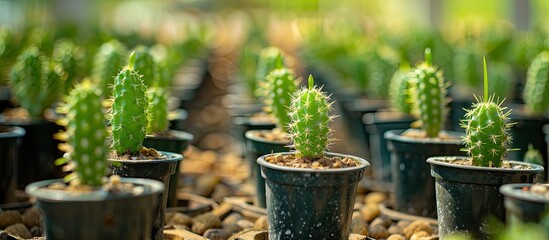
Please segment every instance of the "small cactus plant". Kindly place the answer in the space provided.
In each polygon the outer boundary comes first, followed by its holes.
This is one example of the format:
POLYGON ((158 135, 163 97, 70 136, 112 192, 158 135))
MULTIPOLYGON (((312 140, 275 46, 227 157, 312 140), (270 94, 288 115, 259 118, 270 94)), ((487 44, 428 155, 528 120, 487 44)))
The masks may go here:
POLYGON ((412 113, 412 109, 410 91, 412 85, 410 80, 411 76, 410 66, 406 63, 407 64, 402 64, 399 70, 395 72, 395 73, 391 79, 389 87, 389 97, 391 104, 392 108, 400 112, 409 114, 412 113))
POLYGON ((418 115, 422 128, 428 137, 432 138, 437 137, 444 125, 446 110, 446 85, 441 70, 431 64, 431 52, 428 47, 425 51, 425 62, 416 67, 413 71, 411 80, 413 85, 412 89, 413 97, 413 112, 418 115))
POLYGON ((59 90, 62 86, 62 77, 64 73, 62 65, 51 61, 46 56, 42 55, 37 46, 29 46, 18 58, 11 70, 11 77, 12 93, 19 104, 28 111, 31 118, 42 118, 45 110, 56 100, 59 95, 59 90))
POLYGON ((155 80, 155 67, 154 60, 147 47, 143 46, 139 46, 134 49, 135 54, 135 58, 134 69, 141 74, 144 82, 145 86, 149 87, 152 86, 155 80))
POLYGON ((287 133, 289 128, 291 119, 289 115, 287 114, 289 106, 292 100, 292 96, 295 91, 297 87, 297 80, 294 74, 290 69, 286 68, 280 68, 272 71, 267 77, 267 84, 270 88, 266 97, 266 102, 270 107, 272 114, 276 117, 278 126, 287 133))
POLYGON ((493 95, 489 98, 488 89, 488 80, 486 62, 484 58, 484 98, 480 99, 477 98, 477 103, 473 104, 472 109, 468 110, 461 124, 466 131, 464 138, 466 148, 465 150, 472 159, 473 166, 494 167, 501 167, 505 156, 509 150, 511 142, 511 137, 508 131, 512 125, 509 121, 510 110, 506 112, 506 108, 501 106, 502 102, 495 102, 493 95))
POLYGON ((72 40, 60 40, 55 44, 52 56, 53 60, 61 64, 66 74, 63 95, 67 95, 77 82, 79 77, 78 75, 81 71, 81 67, 80 64, 82 63, 83 57, 79 48, 72 40))
POLYGON ((542 154, 538 151, 540 150, 534 149, 534 148, 532 144, 529 144, 528 149, 523 158, 523 161, 527 163, 531 163, 539 165, 544 166, 544 160, 542 154))
POLYGON ((169 125, 168 112, 168 97, 167 93, 165 89, 160 87, 152 87, 147 90, 147 94, 149 105, 148 111, 149 123, 149 132, 159 133, 168 130, 169 125))
POLYGON ((314 80, 311 74, 308 79, 308 88, 304 88, 295 92, 292 101, 289 114, 291 118, 291 122, 289 130, 293 142, 293 146, 296 150, 296 156, 311 160, 322 157, 327 148, 330 144, 332 131, 327 124, 335 117, 328 114, 332 108, 332 102, 329 101, 329 97, 314 85, 314 80))
POLYGON ((528 70, 526 83, 523 94, 524 99, 527 109, 531 112, 535 114, 543 113, 548 110, 549 106, 549 51, 543 51, 533 60, 528 70))
POLYGON ((66 132, 56 135, 67 142, 59 147, 68 153, 65 158, 62 158, 55 162, 58 164, 65 163, 70 161, 74 171, 65 178, 66 180, 75 181, 80 184, 97 187, 102 185, 104 176, 106 175, 106 159, 108 150, 106 139, 107 133, 105 125, 105 118, 102 113, 101 98, 101 91, 93 85, 90 80, 86 79, 75 87, 65 99, 65 105, 60 108, 60 112, 66 113, 66 118, 58 122, 67 128, 66 132))
POLYGON ((118 155, 129 154, 136 154, 142 148, 142 144, 147 132, 148 118, 147 114, 148 104, 146 93, 146 87, 141 77, 134 68, 136 57, 136 53, 132 52, 129 57, 128 65, 121 70, 114 80, 113 94, 113 102, 111 110, 112 116, 110 120, 112 128, 111 132, 112 142, 112 147, 118 155))
POLYGON ((120 71, 125 64, 126 48, 123 44, 115 40, 111 40, 111 41, 103 43, 100 47, 98 52, 96 53, 92 72, 93 78, 96 83, 100 88, 104 94, 110 96, 112 91, 110 88, 113 84, 114 78, 120 71))
POLYGON ((269 91, 264 88, 266 85, 266 78, 269 73, 273 70, 284 66, 284 59, 282 53, 278 48, 274 47, 269 47, 262 50, 259 57, 257 65, 256 75, 255 76, 258 88, 256 95, 259 96, 264 96, 266 95, 265 91, 269 91))

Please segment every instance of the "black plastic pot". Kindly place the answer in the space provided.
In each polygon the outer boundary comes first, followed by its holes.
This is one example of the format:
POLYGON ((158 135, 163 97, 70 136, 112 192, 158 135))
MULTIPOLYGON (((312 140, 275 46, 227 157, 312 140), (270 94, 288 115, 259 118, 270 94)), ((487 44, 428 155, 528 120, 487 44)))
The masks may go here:
POLYGON ((260 206, 258 207, 266 208, 265 179, 261 177, 261 170, 260 166, 257 162, 257 159, 262 156, 271 153, 286 152, 290 149, 288 149, 289 142, 275 142, 267 140, 256 135, 263 131, 270 131, 268 130, 250 130, 245 133, 247 147, 245 157, 249 162, 250 166, 250 170, 249 181, 255 185, 256 192, 255 193, 255 205, 260 206))
MULTIPOLYGON (((147 136, 143 142, 143 146, 161 151, 177 153, 181 153, 186 150, 190 143, 193 139, 193 135, 187 132, 175 130, 169 130, 170 136, 147 136)), ((176 164, 176 168, 175 172, 171 175, 168 190, 168 194, 167 207, 177 207, 177 200, 176 196, 178 185, 178 181, 180 174, 180 166, 182 161, 178 161, 176 164)))
POLYGON ((176 169, 177 163, 183 159, 183 155, 176 153, 158 151, 162 154, 167 156, 167 159, 153 160, 128 160, 108 159, 108 164, 112 170, 112 174, 122 176, 120 177, 143 178, 157 180, 163 183, 165 188, 163 192, 158 196, 158 201, 154 207, 151 239, 163 239, 163 235, 164 219, 167 202, 167 198, 171 175, 175 173, 176 169))
POLYGON ((455 132, 444 132, 452 138, 443 140, 426 138, 411 138, 400 135, 406 130, 391 130, 386 132, 384 136, 387 142, 391 157, 391 168, 393 180, 394 206, 395 210, 415 215, 436 218, 437 214, 436 209, 436 202, 434 180, 430 175, 430 166, 426 161, 429 157, 440 156, 456 156, 465 154, 460 149, 464 147, 463 141, 461 139, 462 134, 455 132))
POLYGON ((431 164, 431 174, 435 179, 435 185, 437 205, 437 210, 439 222, 439 236, 442 239, 456 232, 466 232, 472 235, 475 239, 486 238, 490 238, 490 227, 486 221, 488 217, 494 217, 501 222, 505 222, 505 212, 503 200, 503 196, 499 193, 499 187, 505 184, 514 183, 537 183, 539 174, 544 171, 542 166, 514 161, 509 161, 512 168, 494 168, 471 166, 466 166, 453 164, 454 161, 468 159, 467 157, 432 157, 426 161, 431 164), (514 169, 521 166, 529 166, 531 169, 514 169))
POLYGON ((274 120, 272 121, 257 121, 253 118, 249 116, 236 116, 232 118, 232 126, 230 130, 231 134, 241 145, 242 155, 244 155, 246 147, 246 142, 245 133, 250 130, 270 130, 276 127, 274 120))
POLYGON ((464 119, 465 113, 466 115, 466 110, 464 109, 471 109, 474 99, 465 99, 453 98, 449 103, 449 109, 450 107, 449 115, 449 119, 448 123, 450 127, 445 129, 450 129, 453 131, 461 132, 465 132, 465 129, 461 127, 461 119, 464 119))
POLYGON ((369 136, 370 156, 370 161, 372 165, 372 171, 374 179, 389 183, 391 183, 391 159, 390 154, 387 148, 387 142, 384 137, 385 132, 395 129, 404 129, 409 128, 411 123, 416 120, 413 116, 396 112, 390 112, 381 111, 373 113, 368 113, 364 114, 362 121, 369 136))
POLYGON ((523 106, 517 106, 510 115, 511 122, 516 122, 511 128, 511 133, 513 138, 512 147, 518 149, 517 151, 511 151, 508 156, 512 159, 517 159, 522 161, 523 158, 528 149, 528 145, 530 144, 542 154, 545 161, 544 167, 546 172, 546 178, 548 171, 548 164, 547 166, 548 152, 547 145, 545 142, 545 135, 543 132, 543 126, 549 123, 549 118, 542 116, 531 116, 524 113, 521 108, 523 106))
POLYGON ((142 179, 122 178, 122 182, 132 183, 143 189, 142 193, 136 194, 120 194, 112 195, 104 191, 97 191, 79 194, 44 189, 47 185, 62 182, 62 179, 40 181, 28 185, 26 189, 27 193, 36 197, 36 206, 42 210, 44 229, 47 239, 84 239, 133 239, 138 240, 149 239, 151 235, 151 224, 153 217, 153 207, 164 188, 163 184, 157 181, 142 179))
POLYGON ((527 222, 538 223, 542 220, 549 209, 549 199, 539 195, 537 195, 524 191, 523 188, 529 188, 534 184, 506 184, 499 188, 501 194, 505 196, 504 205, 505 206, 507 223, 512 224, 518 224, 527 222))
MULTIPOLYGON (((357 167, 322 170, 306 169, 285 167, 265 162, 266 155, 259 158, 258 162, 261 166, 262 176, 266 181, 266 190, 269 230, 269 239, 298 239, 302 240, 309 239, 324 239, 339 240, 348 239, 357 186, 363 175, 364 169, 370 165, 366 160, 357 157, 326 152, 325 156, 340 156, 351 157, 361 164, 357 167)), ((289 152, 275 154, 295 154, 289 152)))
POLYGON ((17 126, 23 128, 26 132, 22 139, 18 163, 17 181, 18 189, 24 189, 26 185, 36 181, 51 179, 62 178, 65 174, 60 166, 55 166, 54 161, 64 155, 58 148, 58 144, 62 142, 52 137, 64 128, 52 122, 45 120, 21 121, 7 121, 0 119, 0 125, 13 126, 17 126))
POLYGON ((185 131, 186 124, 185 123, 188 117, 188 113, 186 110, 182 109, 176 109, 169 114, 170 116, 169 123, 170 121, 170 129, 175 130, 185 131))
POLYGON ((16 202, 15 194, 14 194, 17 187, 17 180, 19 147, 21 144, 22 139, 25 134, 25 130, 19 127, 7 127, 1 126, 0 129, 0 204, 4 204, 16 202))

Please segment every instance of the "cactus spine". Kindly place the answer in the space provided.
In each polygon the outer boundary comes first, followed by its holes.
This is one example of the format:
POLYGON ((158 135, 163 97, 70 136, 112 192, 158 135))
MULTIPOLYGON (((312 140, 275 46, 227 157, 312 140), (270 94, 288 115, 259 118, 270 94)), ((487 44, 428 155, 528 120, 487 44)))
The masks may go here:
POLYGON ((115 40, 110 41, 102 44, 99 50, 95 56, 93 68, 93 78, 96 83, 100 88, 104 94, 111 95, 112 90, 108 89, 114 84, 114 77, 119 73, 125 62, 126 49, 124 45, 119 42, 115 40))
POLYGON ((148 48, 143 46, 139 46, 135 48, 135 58, 134 69, 141 74, 146 87, 152 86, 155 79, 155 67, 154 60, 152 56, 149 52, 148 48))
POLYGON ((331 109, 332 102, 329 101, 329 97, 314 85, 314 80, 311 74, 308 80, 308 87, 295 92, 292 101, 290 111, 291 122, 289 130, 293 141, 293 145, 296 150, 296 155, 310 160, 322 157, 325 151, 330 144, 332 131, 327 124, 335 117, 328 114, 331 109))
POLYGON ((101 92, 96 86, 92 85, 90 80, 85 80, 76 86, 65 99, 66 103, 62 108, 66 115, 66 119, 62 121, 67 128, 67 132, 63 134, 64 138, 68 144, 61 148, 69 153, 66 161, 72 161, 75 171, 66 177, 70 180, 76 180, 81 184, 92 186, 101 186, 106 172, 106 167, 107 145, 106 139, 107 133, 105 125, 105 117, 102 113, 101 98, 101 92))
POLYGON ((288 133, 288 129, 291 120, 289 115, 287 114, 289 106, 292 100, 292 96, 296 89, 297 85, 297 80, 295 76, 291 70, 286 68, 280 68, 272 71, 267 77, 267 84, 271 89, 268 93, 266 100, 267 104, 270 105, 271 110, 273 115, 276 117, 278 126, 288 133))
POLYGON ((136 154, 142 147, 142 143, 147 133, 148 117, 147 115, 148 103, 146 96, 146 88, 141 77, 134 68, 134 64, 136 59, 136 55, 133 51, 129 57, 129 64, 121 70, 114 80, 113 95, 113 102, 111 110, 112 117, 110 121, 112 128, 111 134, 112 136, 112 148, 119 154, 136 154))
POLYGON ((283 55, 279 49, 275 47, 269 47, 262 50, 259 57, 257 65, 256 75, 255 76, 258 88, 256 95, 262 97, 266 96, 268 91, 266 82, 267 82, 266 78, 269 73, 273 70, 278 68, 283 67, 284 63, 283 55))
POLYGON ((395 73, 391 79, 389 87, 389 96, 392 107, 396 110, 400 112, 409 114, 412 113, 412 105, 411 92, 411 88, 412 84, 410 80, 411 76, 410 69, 409 65, 406 63, 401 66, 399 70, 395 72, 395 73))
POLYGON ((58 89, 61 85, 61 77, 64 73, 61 65, 53 63, 46 57, 41 54, 36 46, 31 46, 22 53, 17 59, 17 61, 11 70, 11 77, 12 93, 21 106, 27 110, 32 118, 38 118, 42 117, 44 110, 50 106, 55 101, 59 95, 58 89))
POLYGON ((147 90, 147 94, 149 105, 148 114, 149 112, 149 131, 158 133, 159 132, 163 132, 167 130, 169 125, 168 114, 168 96, 165 89, 160 87, 152 87, 147 90))
POLYGON ((544 51, 538 54, 531 64, 527 72, 527 78, 526 83, 523 94, 524 99, 526 106, 528 110, 534 113, 542 113, 546 111, 549 107, 549 51, 544 51))
POLYGON ((472 109, 468 110, 462 123, 462 127, 466 129, 466 135, 464 139, 467 153, 472 159, 473 166, 496 167, 500 167, 511 143, 511 137, 508 131, 512 125, 509 121, 510 110, 506 112, 506 108, 501 106, 502 102, 496 104, 494 94, 489 98, 488 89, 488 79, 486 66, 486 62, 484 59, 484 99, 477 99, 477 103, 473 105, 472 109))
POLYGON ((426 132, 427 136, 432 138, 437 137, 443 127, 446 113, 445 107, 446 103, 445 97, 446 95, 446 85, 441 71, 431 64, 431 52, 428 47, 425 51, 425 62, 421 64, 414 69, 412 78, 413 84, 412 90, 414 99, 413 109, 414 113, 418 115, 421 123, 422 129, 426 132))

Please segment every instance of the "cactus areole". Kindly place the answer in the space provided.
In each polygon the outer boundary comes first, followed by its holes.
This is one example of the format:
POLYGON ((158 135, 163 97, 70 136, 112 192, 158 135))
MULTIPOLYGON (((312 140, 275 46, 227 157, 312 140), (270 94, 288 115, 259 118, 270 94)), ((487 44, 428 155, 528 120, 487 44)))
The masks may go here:
POLYGON ((146 96, 146 87, 140 75, 134 70, 135 54, 133 51, 129 58, 129 64, 121 70, 114 80, 113 94, 113 102, 111 110, 112 117, 110 121, 112 128, 111 132, 112 142, 112 147, 119 155, 129 153, 130 155, 135 154, 142 148, 142 143, 145 138, 147 132, 148 118, 147 114, 148 102, 146 96))
POLYGON ((315 86, 313 77, 309 75, 308 84, 308 88, 304 88, 296 92, 292 100, 290 111, 291 124, 289 129, 293 142, 293 146, 296 150, 296 156, 311 159, 316 159, 322 157, 330 143, 330 139, 332 130, 327 126, 334 117, 329 115, 331 108, 332 102, 329 101, 329 97, 322 92, 321 89, 315 86))

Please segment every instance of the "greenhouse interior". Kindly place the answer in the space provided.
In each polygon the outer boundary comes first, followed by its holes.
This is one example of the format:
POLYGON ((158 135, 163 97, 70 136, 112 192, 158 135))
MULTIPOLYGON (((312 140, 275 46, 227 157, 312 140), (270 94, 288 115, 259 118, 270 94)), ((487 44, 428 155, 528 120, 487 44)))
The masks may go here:
POLYGON ((396 240, 549 239, 549 170, 549 1, 541 0, 269 0, 168 0, 158 1, 136 0, 111 1, 101 0, 0 0, 0 240, 26 239, 283 240, 364 240, 379 239, 396 240))

